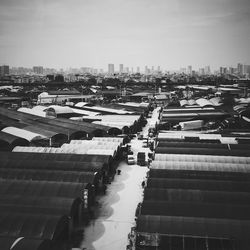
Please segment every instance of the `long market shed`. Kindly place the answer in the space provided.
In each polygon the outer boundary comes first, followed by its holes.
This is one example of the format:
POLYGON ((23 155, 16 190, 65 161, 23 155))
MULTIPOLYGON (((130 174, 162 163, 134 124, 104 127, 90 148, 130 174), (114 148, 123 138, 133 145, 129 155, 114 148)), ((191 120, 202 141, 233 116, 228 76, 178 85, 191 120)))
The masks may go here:
POLYGON ((155 154, 155 160, 160 161, 176 161, 195 162, 210 162, 229 163, 237 163, 250 164, 250 157, 243 157, 231 156, 205 155, 185 154, 155 154))
POLYGON ((205 148, 186 148, 168 147, 158 147, 155 149, 155 153, 158 154, 188 154, 207 155, 216 155, 235 156, 249 156, 249 150, 245 149, 246 150, 240 149, 231 149, 205 148))
POLYGON ((215 191, 184 189, 174 189, 152 188, 147 188, 147 186, 144 190, 144 201, 152 201, 185 202, 191 202, 189 203, 196 202, 202 203, 231 204, 246 204, 250 205, 250 193, 244 192, 237 192, 215 191))
POLYGON ((43 160, 42 162, 38 159, 34 158, 29 160, 30 159, 20 159, 12 158, 8 159, 5 157, 6 158, 1 158, 0 161, 1 168, 11 168, 16 169, 14 168, 23 169, 39 169, 50 170, 77 171, 87 171, 104 173, 105 171, 105 166, 100 162, 81 162, 61 161, 57 161, 43 160))
POLYGON ((249 205, 229 204, 223 203, 225 204, 203 203, 196 202, 174 201, 153 201, 147 200, 142 203, 140 210, 140 214, 145 215, 152 215, 175 216, 191 217, 210 218, 223 218, 241 220, 249 220, 250 218, 249 205))
POLYGON ((69 218, 66 216, 60 217, 62 216, 55 216, 39 214, 35 215, 31 214, 15 213, 9 212, 11 213, 6 212, 0 214, 0 236, 22 237, 26 237, 30 238, 39 239, 64 240, 69 239, 69 235, 71 234, 69 226, 69 218))
POLYGON ((57 244, 50 240, 43 240, 28 238, 21 237, 19 238, 18 238, 11 248, 11 250, 54 250, 56 249, 58 244, 57 244))
MULTIPOLYGON (((203 170, 205 169, 197 170, 192 170, 188 168, 165 169, 151 168, 149 172, 148 173, 148 177, 151 178, 175 178, 200 179, 221 180, 226 180, 245 181, 249 181, 250 179, 250 174, 249 174, 245 172, 239 172, 219 171, 203 170)), ((178 166, 178 161, 177 164, 178 166)))
POLYGON ((2 128, 2 132, 10 134, 15 136, 20 137, 30 142, 33 141, 47 139, 49 138, 41 134, 32 132, 22 129, 21 129, 14 127, 7 127, 3 129, 2 128))
POLYGON ((147 181, 147 187, 150 188, 161 188, 165 189, 167 188, 174 189, 178 188, 183 189, 189 189, 219 191, 245 192, 250 192, 250 182, 234 181, 209 180, 199 179, 186 179, 180 178, 182 179, 164 178, 149 178, 147 181))
POLYGON ((26 238, 22 237, 17 237, 4 236, 0 237, 0 242, 1 250, 53 250, 52 247, 52 241, 47 239, 46 240, 26 238))
POLYGON ((55 216, 53 215, 60 216, 65 216, 63 215, 69 216, 72 220, 74 226, 80 225, 82 222, 82 218, 79 217, 83 214, 83 201, 79 198, 75 198, 41 197, 22 195, 0 195, 0 209, 1 213, 12 212, 12 213, 35 214, 45 214, 55 216))
POLYGON ((55 197, 72 198, 83 197, 83 191, 85 188, 84 184, 80 183, 58 182, 39 181, 19 180, 5 180, 1 179, 0 182, 1 189, 0 191, 0 195, 17 195, 26 196, 49 197, 55 197))
POLYGON ((0 151, 0 159, 3 158, 8 158, 8 159, 12 158, 17 159, 38 160, 59 161, 59 162, 64 161, 78 162, 95 163, 101 162, 104 166, 108 167, 107 166, 112 163, 112 157, 103 155, 87 155, 71 154, 47 153, 35 152, 37 153, 28 152, 30 153, 24 152, 9 152, 1 153, 0 151))
POLYGON ((175 161, 153 161, 150 167, 152 169, 159 169, 178 170, 182 170, 201 171, 205 171, 210 172, 208 171, 217 172, 227 172, 244 173, 249 174, 250 172, 250 165, 248 164, 242 164, 238 163, 238 164, 233 163, 229 163, 207 162, 195 162, 175 161))
POLYGON ((157 145, 157 147, 171 147, 190 148, 206 148, 231 149, 245 149, 250 148, 250 144, 240 145, 242 144, 225 144, 207 143, 189 142, 173 142, 159 141, 157 145))
POLYGON ((28 169, 8 168, 0 168, 0 175, 2 179, 7 179, 28 180, 44 180, 48 181, 65 182, 87 183, 89 183, 93 185, 96 185, 99 181, 100 176, 99 176, 97 172, 91 172, 75 171, 53 170, 28 169))
POLYGON ((67 119, 61 118, 53 118, 55 119, 48 118, 38 117, 34 115, 15 111, 6 109, 0 107, 0 115, 26 123, 31 125, 42 124, 54 126, 58 126, 60 128, 79 131, 79 132, 83 132, 91 136, 101 136, 107 133, 107 131, 111 128, 109 127, 100 125, 96 125, 90 124, 86 122, 79 122, 67 119))
POLYGON ((0 146, 1 150, 9 150, 11 151, 14 147, 19 146, 29 146, 30 142, 27 140, 18 136, 12 135, 8 133, 6 133, 2 131, 0 131, 0 146))
MULTIPOLYGON (((144 215, 138 216, 136 229, 137 233, 149 233, 163 235, 174 235, 191 236, 223 238, 234 238, 238 240, 249 240, 250 220, 242 220, 222 219, 206 218, 192 217, 170 216, 144 215)), ((248 245, 245 245, 245 246, 247 250, 248 245)))

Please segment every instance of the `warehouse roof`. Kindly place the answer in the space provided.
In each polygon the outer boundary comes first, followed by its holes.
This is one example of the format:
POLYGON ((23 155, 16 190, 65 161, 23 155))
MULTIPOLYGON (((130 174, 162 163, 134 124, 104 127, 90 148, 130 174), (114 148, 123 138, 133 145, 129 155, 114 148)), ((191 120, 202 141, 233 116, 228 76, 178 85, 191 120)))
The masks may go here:
POLYGON ((166 216, 146 215, 140 215, 137 220, 137 232, 143 232, 164 234, 185 235, 193 235, 205 237, 217 237, 243 239, 245 240, 250 239, 248 233, 250 229, 250 224, 249 220, 243 221, 224 219, 201 218, 185 217, 166 216))
POLYGON ((182 154, 155 154, 155 160, 168 161, 176 161, 195 162, 211 162, 230 163, 237 163, 250 164, 250 157, 246 157, 228 156, 202 155, 182 154))
POLYGON ((46 215, 41 214, 37 215, 18 213, 10 213, 6 212, 0 214, 0 236, 8 235, 14 237, 28 237, 38 239, 66 239, 69 237, 62 232, 67 232, 68 224, 68 219, 65 215, 65 217, 46 215))
POLYGON ((25 139, 18 136, 13 135, 8 133, 6 133, 2 131, 0 131, 0 141, 2 142, 6 142, 6 146, 12 147, 19 146, 27 146, 29 145, 29 141, 25 139))
POLYGON ((163 169, 182 170, 203 171, 209 171, 230 172, 237 172, 250 173, 250 165, 248 164, 240 164, 230 163, 224 164, 226 163, 204 162, 200 162, 170 161, 153 161, 150 167, 150 168, 155 169, 163 169))
POLYGON ((31 132, 26 130, 13 127, 7 127, 1 130, 4 132, 18 137, 19 137, 23 138, 28 141, 30 142, 32 141, 39 140, 47 138, 47 137, 41 134, 31 132))

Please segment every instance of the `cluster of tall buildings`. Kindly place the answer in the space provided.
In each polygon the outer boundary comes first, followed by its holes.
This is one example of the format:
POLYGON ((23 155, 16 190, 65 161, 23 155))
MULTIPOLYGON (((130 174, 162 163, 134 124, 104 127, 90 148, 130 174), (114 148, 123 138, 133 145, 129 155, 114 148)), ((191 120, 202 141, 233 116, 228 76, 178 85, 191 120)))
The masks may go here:
MULTIPOLYGON (((156 67, 152 66, 152 67, 145 66, 144 70, 142 70, 137 66, 136 68, 124 66, 124 64, 119 64, 118 68, 115 68, 115 64, 110 63, 108 66, 107 71, 102 69, 98 69, 90 67, 73 68, 65 69, 67 70, 62 69, 58 70, 51 68, 45 68, 42 66, 33 66, 33 68, 17 67, 11 67, 10 69, 8 65, 4 65, 0 66, 0 76, 5 76, 13 74, 14 75, 38 75, 57 74, 55 73, 64 74, 91 74, 95 75, 100 74, 107 74, 111 76, 115 74, 132 74, 141 73, 147 75, 152 75, 162 73, 162 70, 160 66, 156 67)), ((220 67, 219 70, 215 71, 214 74, 227 75, 225 74, 238 75, 236 76, 241 77, 250 78, 250 65, 241 63, 237 63, 236 67, 220 67)), ((192 65, 188 65, 187 67, 182 68, 178 71, 173 71, 174 73, 178 72, 192 76, 198 75, 202 76, 203 75, 208 75, 212 74, 211 70, 209 65, 208 65, 197 70, 193 69, 192 65)))
POLYGON ((42 74, 41 75, 45 72, 43 72, 43 67, 41 66, 33 66, 33 72, 36 74, 40 74, 38 75, 42 74))
POLYGON ((7 65, 3 65, 1 66, 0 67, 0 76, 4 76, 9 75, 9 66, 7 65))
POLYGON ((250 75, 250 65, 239 63, 238 62, 237 67, 220 67, 219 72, 221 74, 235 74, 241 76, 245 76, 249 77, 250 75))
POLYGON ((209 65, 202 68, 199 68, 199 70, 197 73, 194 69, 193 71, 192 65, 188 65, 187 68, 182 68, 180 69, 180 73, 182 73, 190 75, 194 75, 198 73, 200 75, 209 75, 211 74, 211 70, 209 65))
MULTIPOLYGON (((115 73, 124 74, 122 73, 132 74, 137 73, 141 73, 140 68, 138 65, 136 68, 130 67, 132 68, 126 67, 125 68, 123 64, 119 64, 119 69, 117 70, 115 70, 115 65, 113 64, 108 64, 108 74, 110 75, 114 75, 115 73)), ((161 71, 160 66, 158 66, 156 70, 153 65, 150 69, 148 66, 145 66, 144 74, 151 74, 156 73, 161 71)))

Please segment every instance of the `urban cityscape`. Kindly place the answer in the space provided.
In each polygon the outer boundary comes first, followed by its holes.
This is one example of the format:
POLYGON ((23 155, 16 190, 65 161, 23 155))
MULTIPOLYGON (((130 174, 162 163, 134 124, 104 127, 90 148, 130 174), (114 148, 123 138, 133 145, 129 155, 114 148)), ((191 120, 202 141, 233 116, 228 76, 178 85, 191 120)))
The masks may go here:
POLYGON ((37 78, 41 77, 45 82, 50 80, 56 76, 61 75, 63 76, 63 81, 70 82, 74 82, 81 81, 85 75, 91 75, 95 77, 105 77, 117 77, 127 79, 135 77, 141 81, 147 81, 166 76, 175 75, 185 75, 199 78, 199 77, 215 75, 216 76, 222 76, 228 79, 249 79, 250 73, 250 65, 246 64, 239 63, 234 67, 221 67, 217 70, 211 71, 210 66, 206 66, 202 68, 195 69, 190 65, 185 68, 183 67, 178 70, 174 71, 163 70, 160 66, 155 67, 153 66, 151 67, 145 66, 143 70, 139 67, 134 68, 132 67, 125 67, 122 63, 117 66, 113 64, 108 64, 107 69, 97 69, 88 67, 61 69, 48 68, 41 66, 33 66, 32 68, 18 67, 11 67, 8 65, 1 65, 0 68, 1 69, 0 74, 1 78, 0 79, 1 82, 10 83, 30 83, 35 82, 37 78))
POLYGON ((250 248, 250 14, 250 0, 81 0, 1 0, 0 5, 0 232, 0 250, 246 250, 250 248))

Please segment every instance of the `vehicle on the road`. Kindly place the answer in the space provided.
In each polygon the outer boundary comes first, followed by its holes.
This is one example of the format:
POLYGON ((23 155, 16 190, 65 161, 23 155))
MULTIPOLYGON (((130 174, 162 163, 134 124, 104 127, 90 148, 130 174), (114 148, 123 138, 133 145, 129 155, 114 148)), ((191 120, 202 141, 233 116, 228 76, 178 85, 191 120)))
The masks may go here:
POLYGON ((143 142, 142 146, 145 148, 148 147, 148 140, 147 139, 143 139, 143 140, 142 144, 143 142))
POLYGON ((127 158, 127 163, 128 165, 132 165, 135 164, 135 159, 133 155, 128 155, 127 158))
POLYGON ((138 132, 137 135, 138 140, 143 140, 143 133, 142 132, 138 132))
POLYGON ((141 166, 145 166, 146 164, 146 157, 145 152, 138 152, 137 157, 137 164, 141 166))

